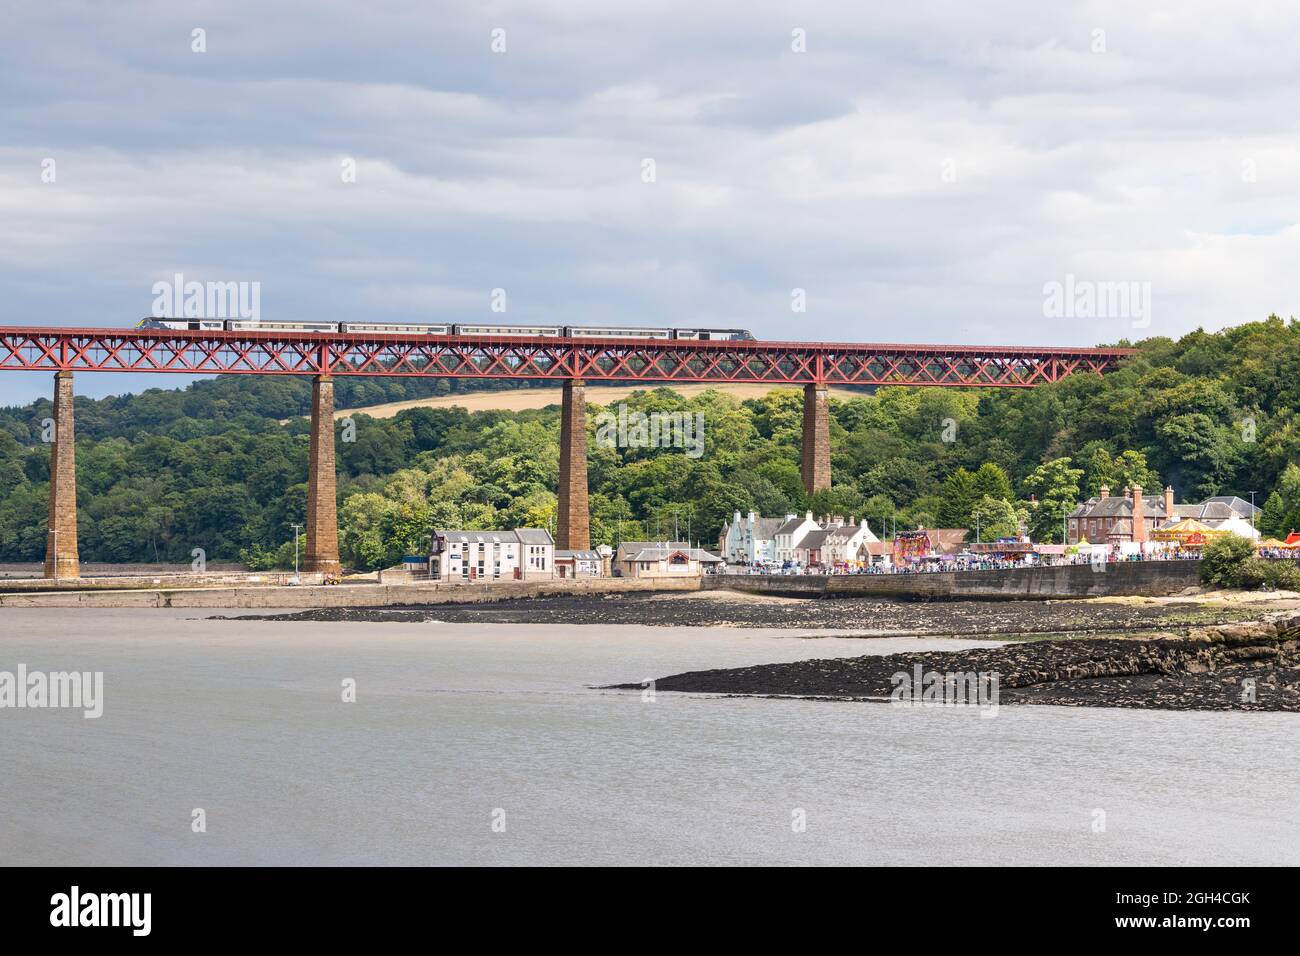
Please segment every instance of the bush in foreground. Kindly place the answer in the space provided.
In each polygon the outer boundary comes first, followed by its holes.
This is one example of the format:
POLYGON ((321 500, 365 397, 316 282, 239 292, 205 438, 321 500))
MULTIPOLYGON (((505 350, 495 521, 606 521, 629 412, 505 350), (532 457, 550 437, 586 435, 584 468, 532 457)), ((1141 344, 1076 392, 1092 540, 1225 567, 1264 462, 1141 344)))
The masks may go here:
POLYGON ((1248 561, 1254 560, 1254 547, 1251 541, 1239 535, 1231 534, 1211 541, 1204 548, 1200 572, 1203 583, 1220 588, 1234 588, 1242 586, 1242 573, 1248 561))

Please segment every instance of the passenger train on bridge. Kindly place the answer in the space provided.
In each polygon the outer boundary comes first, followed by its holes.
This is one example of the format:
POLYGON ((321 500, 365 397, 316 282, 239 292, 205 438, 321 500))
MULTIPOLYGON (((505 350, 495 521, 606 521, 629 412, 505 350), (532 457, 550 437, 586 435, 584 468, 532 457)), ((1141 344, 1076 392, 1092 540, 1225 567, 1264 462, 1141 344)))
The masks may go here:
POLYGON ((274 321, 243 319, 183 319, 150 317, 141 321, 136 328, 190 331, 253 331, 436 336, 510 336, 609 339, 638 339, 715 341, 754 340, 752 333, 743 329, 589 326, 535 326, 467 323, 441 324, 297 321, 274 321))

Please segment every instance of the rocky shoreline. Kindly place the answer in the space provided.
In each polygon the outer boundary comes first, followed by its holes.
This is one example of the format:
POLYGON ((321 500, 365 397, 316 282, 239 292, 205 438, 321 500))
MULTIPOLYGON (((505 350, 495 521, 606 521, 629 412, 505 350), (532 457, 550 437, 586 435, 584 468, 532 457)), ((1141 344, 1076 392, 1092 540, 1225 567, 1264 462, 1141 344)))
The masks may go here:
POLYGON ((1194 627, 1239 622, 1259 614, 1254 609, 1193 603, 1171 604, 1145 598, 1133 601, 1085 600, 1026 602, 977 601, 922 603, 869 598, 804 599, 760 597, 716 592, 553 596, 485 602, 382 607, 336 607, 266 614, 218 616, 222 619, 319 622, 404 623, 473 623, 674 626, 841 630, 845 636, 948 636, 1008 639, 1039 635, 1187 634, 1194 627))
MULTIPOLYGON (((655 691, 847 700, 888 700, 899 683, 898 674, 997 674, 996 703, 1176 710, 1300 711, 1300 613, 1282 612, 1254 622, 1191 629, 1189 637, 1148 640, 1077 640, 1016 643, 997 648, 819 660, 683 673, 654 681, 655 691)), ((626 684, 611 689, 643 690, 642 684, 626 684)))

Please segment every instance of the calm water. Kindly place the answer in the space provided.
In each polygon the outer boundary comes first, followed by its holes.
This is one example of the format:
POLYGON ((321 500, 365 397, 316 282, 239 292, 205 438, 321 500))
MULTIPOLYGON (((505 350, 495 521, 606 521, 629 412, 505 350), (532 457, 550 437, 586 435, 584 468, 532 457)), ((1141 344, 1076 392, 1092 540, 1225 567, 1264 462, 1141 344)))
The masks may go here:
POLYGON ((645 704, 639 694, 591 691, 584 685, 630 681, 706 667, 959 646, 951 641, 800 639, 783 632, 726 629, 314 624, 202 621, 195 611, 0 611, 0 670, 103 670, 106 708, 98 721, 72 711, 0 710, 0 862, 41 864, 606 863, 1300 863, 1300 715, 1192 714, 1032 707, 1003 709, 991 720, 967 710, 911 710, 878 705, 712 698, 664 694, 645 704), (191 833, 191 811, 206 810, 207 833, 191 833), (344 678, 357 681, 357 703, 340 701, 344 678), (806 832, 791 830, 794 811, 806 814, 806 832), (1105 810, 1105 832, 1093 832, 1096 809, 1105 810))

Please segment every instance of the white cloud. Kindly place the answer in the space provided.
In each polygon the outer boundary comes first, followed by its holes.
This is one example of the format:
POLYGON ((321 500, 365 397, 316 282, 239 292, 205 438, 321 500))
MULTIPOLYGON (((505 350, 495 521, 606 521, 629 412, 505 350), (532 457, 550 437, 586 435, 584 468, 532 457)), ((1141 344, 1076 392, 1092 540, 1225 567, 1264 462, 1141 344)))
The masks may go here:
MULTIPOLYGON (((0 281, 6 291, 0 322, 131 324, 148 308, 150 283, 178 271, 200 278, 261 280, 264 311, 409 318, 474 316, 495 286, 510 290, 510 318, 745 324, 762 337, 1086 345, 1136 334, 1174 334, 1292 311, 1300 291, 1294 268, 1300 210, 1300 139, 1293 116, 1300 80, 1289 65, 1300 12, 1285 5, 1087 3, 1056 9, 1022 0, 991 5, 928 3, 851 11, 840 5, 502 3, 358 17, 351 2, 256 4, 20 7, 1 38, 0 281), (1139 333, 1113 321, 1049 323, 1042 319, 1042 284, 1070 273, 1098 281, 1151 281, 1156 305, 1152 327, 1139 333), (793 324, 788 299, 793 286, 808 289, 810 311, 793 324), (189 29, 208 28, 209 53, 189 53, 189 29), (490 53, 489 30, 507 29, 508 53, 490 53), (41 183, 40 160, 57 159, 58 183, 41 183), (791 28, 807 30, 808 53, 790 51, 791 28), (357 159, 358 182, 341 182, 340 161, 357 159), (657 182, 640 181, 644 158, 656 160, 657 182), (1105 30, 1105 53, 1092 52, 1095 29, 1105 30)), ((30 398, 30 380, 0 375, 0 401, 30 398)))

